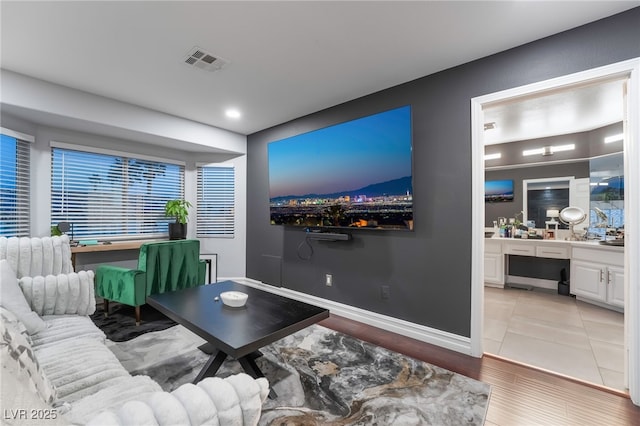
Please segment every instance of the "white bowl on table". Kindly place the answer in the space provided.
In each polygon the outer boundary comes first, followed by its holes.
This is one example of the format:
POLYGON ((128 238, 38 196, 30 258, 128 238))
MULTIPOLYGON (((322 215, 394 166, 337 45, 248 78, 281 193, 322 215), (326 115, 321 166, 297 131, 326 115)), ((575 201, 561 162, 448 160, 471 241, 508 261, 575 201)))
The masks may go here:
POLYGON ((231 307, 241 307, 245 305, 248 298, 248 295, 245 293, 237 291, 229 291, 220 293, 220 297, 225 305, 231 307))

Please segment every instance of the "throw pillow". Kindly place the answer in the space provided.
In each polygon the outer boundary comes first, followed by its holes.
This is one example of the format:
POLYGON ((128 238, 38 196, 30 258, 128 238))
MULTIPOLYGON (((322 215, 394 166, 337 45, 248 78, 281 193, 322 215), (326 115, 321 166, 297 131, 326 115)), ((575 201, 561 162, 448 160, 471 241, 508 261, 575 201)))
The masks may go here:
POLYGON ((29 335, 25 325, 16 317, 14 313, 10 311, 5 308, 0 306, 0 320, 7 323, 7 327, 11 327, 24 336, 31 345, 33 342, 30 335, 29 335))
POLYGON ((19 286, 15 273, 6 259, 0 260, 0 306, 4 307, 15 314, 18 318, 27 328, 29 334, 33 334, 46 328, 46 323, 36 313, 32 311, 19 286))
POLYGON ((40 399, 39 395, 31 390, 27 379, 24 372, 18 370, 12 363, 8 354, 0 352, 1 375, 2 379, 0 383, 1 390, 0 399, 3 408, 2 419, 2 424, 19 426, 55 426, 60 425, 67 426, 71 423, 64 417, 60 408, 50 406, 46 404, 40 399), (27 420, 25 414, 30 414, 27 420))
POLYGON ((41 368, 36 358, 30 343, 20 330, 10 319, 5 317, 0 312, 0 347, 3 363, 11 362, 17 370, 24 372, 28 378, 29 384, 32 390, 39 395, 45 403, 50 404, 56 399, 56 393, 55 389, 41 368))

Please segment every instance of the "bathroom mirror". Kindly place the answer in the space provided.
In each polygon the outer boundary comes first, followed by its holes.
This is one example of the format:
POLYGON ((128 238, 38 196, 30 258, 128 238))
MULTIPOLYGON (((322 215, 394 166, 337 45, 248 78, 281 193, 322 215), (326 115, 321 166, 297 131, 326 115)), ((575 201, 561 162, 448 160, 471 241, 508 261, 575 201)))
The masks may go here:
POLYGON ((584 210, 579 207, 575 206, 571 206, 565 208, 561 210, 559 214, 559 218, 560 222, 569 225, 570 234, 569 239, 574 241, 578 239, 578 237, 575 233, 574 226, 586 221, 587 215, 584 210))
POLYGON ((572 224, 570 223, 576 224, 580 223, 586 219, 586 215, 582 209, 574 206, 569 207, 565 208, 560 212, 559 217, 561 221, 567 224, 572 224))
POLYGON ((623 164, 624 160, 623 153, 615 153, 615 154, 594 158, 590 160, 590 184, 591 188, 590 195, 590 232, 591 232, 603 238, 607 228, 622 228, 625 222, 624 177, 623 164))
MULTIPOLYGON (((575 177, 557 177, 537 179, 523 179, 523 223, 527 223, 531 221, 535 224, 535 228, 545 228, 545 222, 555 220, 555 218, 547 217, 547 211, 560 211, 570 205, 570 182, 575 177)), ((568 225, 560 223, 559 229, 568 229, 568 225)))

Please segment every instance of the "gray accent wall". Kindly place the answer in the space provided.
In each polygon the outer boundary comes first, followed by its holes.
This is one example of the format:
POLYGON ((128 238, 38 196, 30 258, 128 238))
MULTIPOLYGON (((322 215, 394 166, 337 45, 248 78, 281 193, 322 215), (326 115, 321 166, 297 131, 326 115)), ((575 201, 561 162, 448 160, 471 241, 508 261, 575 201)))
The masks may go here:
POLYGON ((543 138, 526 140, 500 144, 488 145, 485 149, 485 154, 498 153, 502 154, 500 159, 485 160, 485 168, 490 169, 498 167, 528 166, 533 164, 542 165, 573 161, 621 152, 622 148, 621 143, 603 144, 603 138, 623 132, 623 126, 621 122, 589 131, 543 138), (531 156, 523 156, 521 152, 525 150, 557 145, 570 144, 575 144, 575 149, 570 151, 558 152, 548 156, 539 155, 531 156))
POLYGON ((471 316, 471 131, 470 100, 475 97, 601 66, 640 56, 640 7, 624 13, 513 49, 441 72, 315 113, 248 136, 247 159, 247 277, 459 335, 469 337, 471 316), (269 225, 267 144, 272 141, 401 106, 412 104, 413 125, 414 232, 404 232, 353 230, 353 240, 342 242, 311 241, 312 255, 302 230, 269 225), (325 286, 325 274, 333 274, 333 286, 325 286), (382 286, 388 286, 388 298, 382 298, 382 286))
POLYGON ((572 176, 576 179, 590 177, 590 165, 588 160, 584 160, 578 162, 508 169, 492 170, 485 171, 485 181, 496 180, 514 180, 514 200, 510 202, 485 203, 485 227, 493 227, 493 221, 500 217, 513 218, 519 212, 523 210, 523 185, 522 181, 526 179, 536 179, 556 177, 565 177, 572 176))

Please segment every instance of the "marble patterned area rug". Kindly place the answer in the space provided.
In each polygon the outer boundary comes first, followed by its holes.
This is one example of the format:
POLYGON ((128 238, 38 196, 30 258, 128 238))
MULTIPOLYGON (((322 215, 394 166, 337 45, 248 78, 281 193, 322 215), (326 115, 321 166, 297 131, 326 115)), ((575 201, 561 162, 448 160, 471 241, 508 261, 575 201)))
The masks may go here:
MULTIPOLYGON (((255 360, 279 396, 274 400, 268 399, 263 406, 260 425, 483 425, 490 393, 490 385, 456 373, 399 354, 318 325, 314 325, 261 349, 263 356, 255 360)), ((148 375, 168 391, 193 380, 209 357, 196 348, 205 341, 179 325, 165 330, 147 333, 126 342, 109 342, 110 347, 130 373, 148 375)), ((227 359, 217 374, 222 377, 242 371, 238 361, 227 359)))
POLYGON ((178 324, 150 306, 145 304, 141 308, 141 317, 142 321, 139 326, 135 326, 135 311, 134 307, 125 305, 115 302, 111 302, 108 316, 104 316, 104 309, 101 300, 97 305, 96 312, 90 316, 92 320, 106 335, 109 340, 121 342, 129 340, 149 332, 167 329, 178 324))

